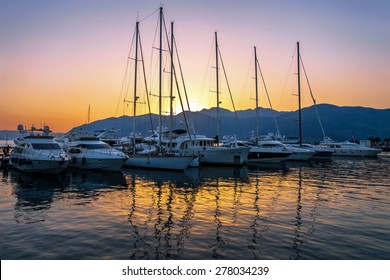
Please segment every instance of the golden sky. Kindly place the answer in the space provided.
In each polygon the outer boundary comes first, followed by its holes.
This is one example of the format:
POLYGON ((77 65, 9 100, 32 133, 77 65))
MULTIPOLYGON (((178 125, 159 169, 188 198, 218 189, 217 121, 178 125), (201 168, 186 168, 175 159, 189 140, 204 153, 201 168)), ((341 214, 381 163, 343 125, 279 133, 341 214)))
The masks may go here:
MULTIPOLYGON (((365 1, 357 0, 303 1, 272 0, 252 1, 180 1, 168 0, 163 2, 165 21, 168 29, 171 21, 175 21, 175 36, 192 111, 215 106, 214 51, 214 32, 218 30, 219 45, 237 109, 254 108, 254 87, 253 46, 257 46, 258 56, 274 110, 297 110, 296 90, 296 41, 300 42, 302 56, 317 103, 327 103, 343 106, 359 106, 390 109, 390 1, 365 1)), ((88 107, 91 107, 91 121, 133 113, 124 107, 122 86, 136 20, 141 20, 140 26, 146 70, 152 93, 157 94, 155 60, 158 52, 151 47, 159 47, 155 37, 158 14, 149 15, 159 8, 161 1, 94 1, 90 0, 78 1, 21 0, 17 1, 1 1, 0 6, 0 87, 1 106, 0 115, 0 129, 16 129, 17 124, 41 126, 47 123, 54 132, 65 132, 86 122, 88 107)), ((230 98, 226 86, 221 86, 222 107, 232 109, 230 98)), ((303 86, 303 107, 313 105, 307 89, 303 86)), ((260 86, 260 107, 270 107, 260 86)), ((169 74, 164 74, 164 92, 169 88, 169 74)), ((146 105, 139 104, 137 114, 146 113, 146 105)), ((151 96, 153 112, 157 112, 157 99, 151 96)), ((181 111, 176 97, 176 113, 181 111)), ((130 89, 128 99, 132 99, 130 89)))

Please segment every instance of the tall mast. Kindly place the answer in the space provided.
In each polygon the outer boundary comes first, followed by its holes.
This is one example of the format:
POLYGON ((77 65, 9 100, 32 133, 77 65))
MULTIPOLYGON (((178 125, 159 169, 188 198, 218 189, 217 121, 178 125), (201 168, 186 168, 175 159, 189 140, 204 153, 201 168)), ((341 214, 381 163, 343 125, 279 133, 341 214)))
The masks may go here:
POLYGON ((218 49, 219 51, 217 37, 217 32, 215 32, 215 42, 216 60, 216 85, 217 103, 217 144, 219 144, 220 125, 219 122, 219 103, 220 105, 219 96, 219 74, 218 69, 219 71, 218 62, 219 58, 218 57, 218 49))
POLYGON ((161 140, 162 134, 162 24, 163 18, 162 20, 163 14, 163 7, 160 7, 160 33, 159 52, 159 149, 161 149, 161 145, 162 139, 161 140))
POLYGON ((136 130, 136 105, 138 97, 137 96, 137 74, 138 56, 138 52, 139 28, 139 23, 137 20, 136 25, 136 41, 135 58, 134 85, 134 95, 133 114, 133 154, 135 154, 136 150, 136 136, 135 138, 136 130))
POLYGON ((257 55, 256 48, 254 45, 254 49, 255 65, 255 83, 256 101, 256 144, 258 143, 259 133, 259 120, 258 103, 258 84, 257 67, 257 55))
POLYGON ((297 66, 298 70, 297 74, 298 80, 298 94, 299 112, 299 145, 302 146, 302 125, 301 106, 301 99, 300 80, 300 55, 299 42, 297 42, 297 66))
POLYGON ((172 138, 173 118, 173 73, 174 70, 173 65, 173 51, 174 37, 173 33, 174 29, 174 23, 172 20, 171 25, 171 40, 170 57, 171 61, 170 78, 170 138, 169 136, 170 144, 170 149, 172 149, 172 138))

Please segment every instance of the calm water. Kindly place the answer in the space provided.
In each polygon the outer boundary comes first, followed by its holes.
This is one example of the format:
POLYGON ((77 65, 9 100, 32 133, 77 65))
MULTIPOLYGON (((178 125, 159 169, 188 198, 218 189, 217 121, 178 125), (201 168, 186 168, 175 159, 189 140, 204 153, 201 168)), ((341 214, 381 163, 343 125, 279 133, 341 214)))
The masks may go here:
POLYGON ((118 173, 81 172, 73 170, 59 176, 45 176, 29 175, 12 170, 2 173, 0 183, 0 259, 390 259, 390 156, 378 159, 360 159, 344 158, 322 163, 289 163, 285 165, 258 166, 238 168, 209 168, 191 169, 183 173, 156 171, 145 171, 126 169, 118 173))

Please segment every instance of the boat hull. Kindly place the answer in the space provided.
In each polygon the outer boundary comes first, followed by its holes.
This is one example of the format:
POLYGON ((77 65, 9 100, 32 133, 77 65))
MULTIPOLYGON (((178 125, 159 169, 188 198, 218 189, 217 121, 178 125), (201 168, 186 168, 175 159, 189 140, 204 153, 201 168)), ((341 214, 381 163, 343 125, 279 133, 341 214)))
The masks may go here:
POLYGON ((63 171, 70 165, 70 160, 55 160, 47 159, 49 160, 41 159, 27 158, 23 157, 11 156, 10 161, 10 165, 14 168, 18 170, 23 172, 36 173, 58 173, 63 171))
POLYGON ((382 151, 374 149, 376 150, 335 150, 335 152, 331 155, 336 156, 342 156, 361 157, 375 157, 382 151))
POLYGON ((286 160, 289 155, 290 157, 291 153, 290 152, 278 150, 274 150, 265 148, 266 149, 259 147, 252 147, 249 152, 248 157, 248 162, 251 163, 277 163, 286 160))
POLYGON ((183 170, 187 168, 194 159, 194 156, 164 156, 132 155, 125 161, 125 166, 129 167, 142 168, 152 169, 175 170, 183 170))
POLYGON ((79 157, 73 156, 71 161, 70 163, 70 167, 84 169, 89 170, 110 171, 119 171, 124 164, 125 163, 125 159, 121 158, 97 158, 83 157, 79 157))
POLYGON ((355 143, 345 142, 332 142, 328 143, 324 143, 320 144, 321 147, 325 147, 333 152, 332 156, 338 156, 359 157, 377 157, 377 156, 382 150, 369 147, 362 146, 355 143))
POLYGON ((209 148, 205 148, 204 150, 200 150, 200 158, 199 160, 201 165, 222 165, 239 166, 244 164, 247 160, 250 148, 248 147, 237 147, 233 148, 229 147, 213 147, 209 148))

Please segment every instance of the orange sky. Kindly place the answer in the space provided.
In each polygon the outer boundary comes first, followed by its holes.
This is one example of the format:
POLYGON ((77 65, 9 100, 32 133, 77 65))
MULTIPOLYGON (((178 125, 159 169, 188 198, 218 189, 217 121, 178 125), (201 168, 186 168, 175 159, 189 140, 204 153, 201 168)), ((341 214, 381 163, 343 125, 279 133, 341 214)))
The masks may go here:
MULTIPOLYGON (((341 106, 361 106, 377 108, 390 108, 390 1, 349 1, 345 0, 317 1, 276 1, 170 1, 163 2, 165 19, 168 26, 171 20, 175 20, 175 35, 191 105, 193 110, 215 106, 213 78, 214 52, 213 46, 214 32, 218 29, 219 43, 237 109, 254 108, 253 63, 253 45, 257 46, 259 59, 274 108, 278 110, 297 110, 296 100, 291 94, 296 93, 295 66, 295 49, 297 40, 301 45, 301 55, 305 64, 313 91, 318 103, 329 103, 341 106)), ((1 101, 0 120, 0 129, 16 129, 17 124, 41 126, 47 124, 56 132, 65 132, 86 122, 88 106, 91 105, 91 121, 124 114, 121 88, 136 19, 143 19, 159 8, 161 1, 68 1, 61 3, 40 0, 32 2, 26 1, 9 1, 0 8, 0 91, 1 101)), ((155 14, 141 22, 140 26, 147 73, 151 70, 152 45, 159 14, 155 14)), ((221 88, 222 107, 232 109, 226 87, 221 88)), ((303 88, 303 107, 312 105, 307 89, 303 88)), ((261 88, 260 106, 269 107, 261 88)), ((145 105, 139 105, 139 113, 146 112, 145 105)), ((151 82, 152 93, 159 93, 151 82)), ((166 73, 163 80, 169 81, 166 73)), ((153 60, 158 54, 154 50, 153 60)), ((133 114, 130 109, 125 114, 133 114)))

